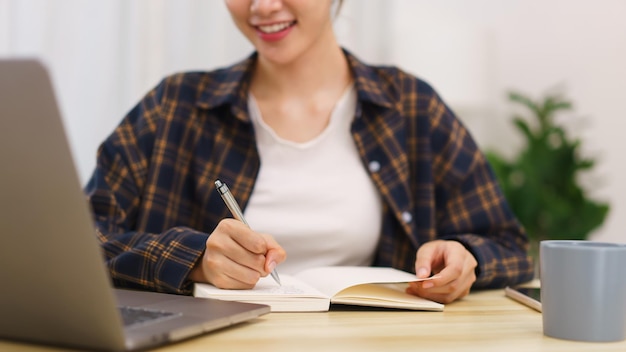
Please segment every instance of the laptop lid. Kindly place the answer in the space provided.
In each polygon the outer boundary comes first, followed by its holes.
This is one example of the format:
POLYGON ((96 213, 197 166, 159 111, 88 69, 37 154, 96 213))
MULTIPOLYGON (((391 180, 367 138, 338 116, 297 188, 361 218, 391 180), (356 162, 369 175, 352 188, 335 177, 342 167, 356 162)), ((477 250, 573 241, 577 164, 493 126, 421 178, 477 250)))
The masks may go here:
POLYGON ((116 350, 144 348, 184 338, 250 319, 269 312, 268 306, 228 302, 146 292, 114 290, 103 261, 103 255, 95 237, 92 217, 75 168, 48 74, 44 67, 36 60, 0 60, 0 318, 0 338, 6 338, 95 349, 116 350), (174 317, 152 324, 147 323, 133 326, 125 332, 118 305, 133 304, 156 310, 167 310, 175 312, 174 317))

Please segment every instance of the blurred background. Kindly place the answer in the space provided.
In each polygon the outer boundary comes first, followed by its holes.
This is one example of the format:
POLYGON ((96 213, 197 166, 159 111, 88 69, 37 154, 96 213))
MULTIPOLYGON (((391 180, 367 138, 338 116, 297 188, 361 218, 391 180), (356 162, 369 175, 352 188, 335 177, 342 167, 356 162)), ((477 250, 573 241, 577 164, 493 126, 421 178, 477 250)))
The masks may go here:
MULTIPOLYGON (((509 90, 519 91, 536 100, 548 94, 561 94, 572 102, 574 108, 555 117, 571 138, 581 140, 579 152, 597 163, 578 177, 589 198, 610 204, 610 211, 603 224, 589 235, 593 239, 626 243, 626 156, 626 103, 626 1, 622 0, 471 0, 347 0, 334 23, 340 43, 367 63, 396 65, 430 83, 467 126, 481 147, 513 158, 524 146, 524 139, 512 122, 513 114, 525 112, 506 98, 509 90)), ((0 57, 39 57, 49 67, 81 180, 86 182, 94 166, 97 147, 133 105, 165 75, 184 70, 208 70, 231 64, 249 55, 252 49, 232 23, 223 0, 0 0, 0 57)))

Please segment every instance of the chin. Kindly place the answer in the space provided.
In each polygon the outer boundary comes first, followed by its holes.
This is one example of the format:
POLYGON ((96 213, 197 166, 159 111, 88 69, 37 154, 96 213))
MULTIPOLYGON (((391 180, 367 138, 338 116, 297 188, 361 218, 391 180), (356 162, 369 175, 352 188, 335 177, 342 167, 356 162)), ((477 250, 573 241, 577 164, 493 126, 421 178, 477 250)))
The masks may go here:
POLYGON ((300 51, 278 48, 257 48, 257 50, 259 57, 266 61, 276 65, 287 65, 295 61, 299 57, 302 52, 300 51))

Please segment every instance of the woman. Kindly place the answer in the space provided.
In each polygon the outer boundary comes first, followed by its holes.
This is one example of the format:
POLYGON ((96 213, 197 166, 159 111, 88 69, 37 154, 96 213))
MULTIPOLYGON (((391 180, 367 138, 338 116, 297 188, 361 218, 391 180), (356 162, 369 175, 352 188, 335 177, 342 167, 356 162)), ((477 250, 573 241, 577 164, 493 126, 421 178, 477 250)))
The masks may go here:
POLYGON ((257 50, 251 57, 230 67, 210 72, 192 72, 170 76, 144 97, 99 149, 97 167, 86 189, 95 214, 100 239, 114 282, 119 286, 188 294, 193 282, 208 282, 222 288, 249 288, 279 265, 280 272, 288 273, 319 265, 365 265, 390 266, 413 272, 420 278, 437 273, 436 279, 410 285, 407 292, 447 304, 468 294, 472 287, 502 287, 532 278, 532 266, 526 252, 527 238, 508 207, 484 158, 469 134, 428 84, 396 68, 367 66, 337 44, 331 21, 332 0, 225 0, 235 24, 257 50), (242 207, 250 227, 229 217, 228 211, 213 185, 218 178, 227 183, 242 207))

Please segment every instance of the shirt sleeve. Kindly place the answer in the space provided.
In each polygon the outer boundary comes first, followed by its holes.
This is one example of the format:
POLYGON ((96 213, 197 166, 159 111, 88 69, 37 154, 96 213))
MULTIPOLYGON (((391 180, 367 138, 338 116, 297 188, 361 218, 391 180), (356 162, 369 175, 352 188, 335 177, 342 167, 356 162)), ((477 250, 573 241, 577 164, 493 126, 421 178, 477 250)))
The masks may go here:
POLYGON ((190 271, 202 255, 208 235, 186 227, 176 227, 155 233, 137 230, 146 227, 138 223, 144 187, 149 187, 147 178, 150 165, 150 155, 160 111, 157 90, 151 92, 125 117, 121 123, 99 148, 96 168, 85 189, 95 220, 97 236, 103 250, 106 263, 115 286, 129 288, 181 294, 191 294, 192 284, 187 278, 190 271))
POLYGON ((505 199, 492 170, 484 155, 479 149, 468 131, 441 100, 435 94, 430 103, 430 110, 432 119, 431 146, 433 153, 433 175, 435 179, 437 231, 439 239, 458 240, 473 254, 478 262, 476 288, 498 288, 532 279, 534 274, 532 261, 528 254, 528 239, 524 229, 514 216, 505 199))

